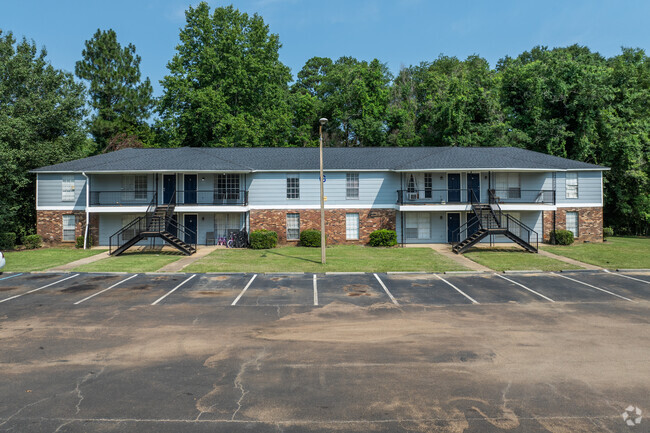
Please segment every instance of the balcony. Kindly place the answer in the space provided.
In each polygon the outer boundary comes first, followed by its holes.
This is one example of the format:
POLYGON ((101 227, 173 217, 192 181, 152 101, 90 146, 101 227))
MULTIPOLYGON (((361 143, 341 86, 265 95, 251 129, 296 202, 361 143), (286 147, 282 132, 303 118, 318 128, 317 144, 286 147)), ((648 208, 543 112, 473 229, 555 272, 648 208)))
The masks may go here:
POLYGON ((509 204, 536 204, 555 205, 555 190, 524 190, 519 188, 498 189, 492 189, 488 191, 489 197, 480 196, 479 191, 471 189, 435 189, 413 190, 397 190, 397 203, 401 205, 461 204, 468 204, 472 202, 471 196, 473 191, 479 202, 486 203, 492 200, 502 203, 509 204))
MULTIPOLYGON (((167 198, 168 201, 172 201, 177 205, 206 206, 244 206, 248 204, 248 191, 244 190, 209 190, 205 191, 195 190, 178 190, 171 198, 167 198)), ((91 206, 148 206, 156 195, 155 191, 91 191, 89 199, 91 206)), ((165 199, 162 194, 158 194, 160 204, 164 204, 165 199)))

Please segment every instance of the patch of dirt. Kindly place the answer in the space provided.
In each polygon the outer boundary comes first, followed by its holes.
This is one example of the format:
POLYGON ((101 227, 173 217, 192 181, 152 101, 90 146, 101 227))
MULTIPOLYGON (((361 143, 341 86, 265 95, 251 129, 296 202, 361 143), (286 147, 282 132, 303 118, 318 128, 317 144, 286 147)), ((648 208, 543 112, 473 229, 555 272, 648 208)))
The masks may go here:
POLYGON ((353 297, 364 296, 375 296, 375 294, 370 286, 362 284, 350 284, 352 285, 347 285, 342 288, 346 292, 347 296, 353 297))
POLYGON ((37 274, 35 275, 31 275, 27 277, 27 280, 40 280, 50 278, 53 276, 50 274, 37 274))
POLYGON ((153 287, 151 285, 143 284, 139 285, 126 287, 122 287, 121 290, 124 291, 134 291, 145 290, 149 290, 153 287))
POLYGON ((92 290, 99 288, 95 285, 89 284, 78 284, 64 289, 59 292, 60 293, 75 293, 92 290))
POLYGON ((14 290, 18 289, 18 287, 0 287, 0 292, 2 292, 14 290))
POLYGON ((283 279, 280 277, 271 277, 270 280, 273 281, 279 281, 283 279))
POLYGON ((226 275, 222 275, 222 276, 211 277, 210 280, 215 281, 225 281, 231 278, 231 277, 226 275))

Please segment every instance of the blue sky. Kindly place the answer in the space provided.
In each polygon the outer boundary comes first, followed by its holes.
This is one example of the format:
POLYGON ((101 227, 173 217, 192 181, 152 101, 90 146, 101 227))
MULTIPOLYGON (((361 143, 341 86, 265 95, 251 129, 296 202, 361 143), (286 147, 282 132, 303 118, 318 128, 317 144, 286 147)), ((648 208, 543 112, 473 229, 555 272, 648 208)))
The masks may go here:
MULTIPOLYGON (((394 73, 404 66, 435 59, 440 54, 463 58, 478 53, 493 65, 505 55, 514 56, 537 45, 566 46, 575 43, 588 46, 606 56, 618 54, 621 46, 650 48, 650 33, 647 22, 650 11, 650 1, 602 0, 489 1, 365 0, 240 0, 231 3, 241 11, 261 14, 273 33, 279 34, 283 47, 280 53, 281 61, 290 67, 294 76, 311 56, 323 56, 335 58, 345 55, 367 60, 377 58, 388 65, 394 73)), ((24 36, 47 48, 50 62, 56 67, 74 72, 74 64, 80 58, 84 42, 98 29, 114 28, 122 44, 133 43, 142 58, 142 74, 151 78, 157 97, 161 91, 158 82, 166 73, 166 63, 173 56, 187 6, 199 2, 183 0, 89 0, 83 1, 61 0, 0 0, 0 29, 13 32, 19 39, 24 36)), ((230 2, 209 1, 213 8, 230 2)))

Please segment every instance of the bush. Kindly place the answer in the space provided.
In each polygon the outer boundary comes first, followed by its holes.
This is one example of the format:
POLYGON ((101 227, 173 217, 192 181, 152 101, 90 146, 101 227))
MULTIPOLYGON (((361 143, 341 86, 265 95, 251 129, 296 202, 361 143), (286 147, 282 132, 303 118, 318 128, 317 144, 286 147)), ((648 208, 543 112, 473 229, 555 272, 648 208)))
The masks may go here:
POLYGON ((551 232, 551 239, 554 239, 555 243, 561 245, 571 245, 574 241, 573 232, 566 230, 556 230, 551 232))
POLYGON ((605 227, 603 230, 603 235, 605 238, 608 237, 614 236, 614 232, 613 228, 609 227, 605 227))
POLYGON ((300 233, 300 244, 305 247, 321 247, 321 233, 319 230, 309 229, 310 230, 305 230, 300 233))
POLYGON ((375 231, 370 234, 369 245, 374 247, 383 246, 393 246, 397 244, 397 235, 395 230, 380 229, 375 231))
POLYGON ((250 248, 255 249, 268 249, 276 247, 278 240, 278 236, 276 231, 263 230, 255 230, 250 233, 250 248))
POLYGON ((28 235, 23 237, 22 242, 26 249, 33 249, 40 248, 42 245, 42 240, 41 236, 37 234, 32 234, 34 235, 28 235))
POLYGON ((3 233, 0 233, 0 250, 9 250, 14 249, 16 241, 16 234, 14 233, 7 232, 3 233))
MULTIPOLYGON (((84 237, 83 235, 76 237, 76 243, 75 247, 79 249, 85 248, 84 247, 84 237)), ((88 247, 94 246, 93 245, 93 239, 91 235, 89 235, 88 243, 88 247)))

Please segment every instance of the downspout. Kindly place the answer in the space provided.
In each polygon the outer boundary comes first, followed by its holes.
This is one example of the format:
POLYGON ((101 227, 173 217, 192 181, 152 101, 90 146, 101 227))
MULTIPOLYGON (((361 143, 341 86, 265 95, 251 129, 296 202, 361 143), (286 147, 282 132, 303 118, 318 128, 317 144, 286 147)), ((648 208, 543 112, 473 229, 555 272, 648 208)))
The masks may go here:
POLYGON ((85 178, 86 180, 86 203, 85 207, 86 213, 85 230, 84 241, 84 249, 88 249, 88 244, 89 222, 90 215, 89 210, 89 187, 90 189, 89 178, 84 171, 82 174, 85 178))

